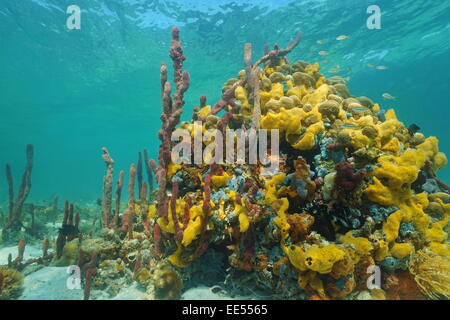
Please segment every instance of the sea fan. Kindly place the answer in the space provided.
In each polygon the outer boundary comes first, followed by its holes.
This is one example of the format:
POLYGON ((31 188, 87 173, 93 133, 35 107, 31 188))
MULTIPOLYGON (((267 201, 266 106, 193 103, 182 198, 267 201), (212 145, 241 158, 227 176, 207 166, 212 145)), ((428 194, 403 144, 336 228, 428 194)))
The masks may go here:
POLYGON ((409 265, 409 269, 412 275, 413 274, 418 285, 422 292, 432 299, 450 299, 450 261, 448 257, 439 255, 429 250, 418 250, 412 257, 409 265))

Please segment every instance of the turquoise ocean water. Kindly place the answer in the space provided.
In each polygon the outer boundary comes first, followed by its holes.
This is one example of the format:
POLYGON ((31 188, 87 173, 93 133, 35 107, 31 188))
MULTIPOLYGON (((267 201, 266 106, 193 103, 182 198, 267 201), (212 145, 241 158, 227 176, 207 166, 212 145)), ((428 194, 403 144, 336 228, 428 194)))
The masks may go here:
MULTIPOLYGON (((147 147, 151 158, 157 158, 160 104, 159 69, 161 60, 169 63, 170 26, 179 25, 186 57, 185 68, 191 75, 191 86, 187 94, 183 117, 188 120, 201 94, 206 94, 210 103, 215 103, 220 97, 222 84, 242 69, 243 43, 252 42, 255 56, 262 55, 264 44, 278 43, 284 47, 299 29, 304 33, 300 44, 291 54, 290 61, 300 59, 321 64, 321 71, 328 76, 335 75, 328 72, 339 65, 339 76, 350 77, 349 88, 353 95, 370 97, 384 108, 394 107, 398 116, 406 125, 417 123, 425 135, 435 135, 440 139, 440 150, 450 156, 449 125, 450 7, 449 1, 401 0, 351 0, 241 1, 223 0, 218 1, 70 0, 1 0, 0 6, 0 166, 3 170, 5 163, 11 163, 17 187, 24 166, 26 143, 32 143, 36 149, 30 199, 35 201, 50 200, 54 194, 74 202, 94 200, 101 196, 104 165, 101 156, 101 147, 107 147, 116 163, 115 170, 128 170, 130 163, 137 161, 137 152, 147 147), (367 6, 377 4, 382 11, 380 31, 366 28, 367 6), (81 30, 67 30, 67 7, 73 3, 81 7, 81 30), (396 100, 383 100, 382 93, 390 93, 396 100), (389 67, 384 70, 369 67, 368 64, 389 67), (344 41, 335 41, 339 35, 349 35, 344 41), (327 51, 330 55, 320 56, 318 51, 327 51)), ((7 185, 3 175, 0 179, 0 204, 6 203, 7 185)), ((441 171, 438 176, 450 182, 450 167, 441 171)))

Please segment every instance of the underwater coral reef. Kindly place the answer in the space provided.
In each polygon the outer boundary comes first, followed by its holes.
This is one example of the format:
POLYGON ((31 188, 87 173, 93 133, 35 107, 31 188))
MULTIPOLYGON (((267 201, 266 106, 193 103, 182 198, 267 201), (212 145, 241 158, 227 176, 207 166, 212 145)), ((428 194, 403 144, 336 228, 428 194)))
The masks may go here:
MULTIPOLYGON (((22 212, 31 184, 33 147, 27 146, 27 163, 21 186, 14 202, 11 169, 6 168, 9 185, 9 213, 2 231, 3 242, 18 243, 18 258, 9 257, 7 267, 0 268, 0 299, 16 298, 24 274, 50 266, 75 266, 79 268, 84 299, 102 299, 116 297, 122 289, 137 283, 147 299, 180 299, 183 291, 200 283, 217 287, 231 296, 249 296, 276 299, 304 299, 317 300, 340 299, 448 299, 450 295, 450 250, 448 240, 450 213, 450 188, 434 174, 448 163, 446 156, 438 150, 438 138, 425 136, 413 127, 407 128, 397 117, 394 110, 384 110, 381 105, 364 96, 351 96, 344 79, 328 79, 321 73, 319 64, 302 61, 290 62, 286 56, 300 44, 301 33, 285 48, 266 49, 263 57, 254 60, 250 43, 244 47, 244 69, 222 86, 222 98, 213 105, 208 105, 206 96, 201 96, 190 121, 180 121, 190 81, 189 73, 183 70, 184 55, 178 28, 173 27, 170 54, 173 63, 173 90, 168 78, 168 66, 163 62, 160 70, 162 107, 159 155, 156 162, 139 152, 137 165, 130 165, 127 203, 121 203, 124 175, 122 170, 114 184, 114 160, 106 147, 101 150, 106 169, 100 206, 84 209, 66 201, 63 209, 57 209, 57 197, 49 207, 32 209, 32 222, 24 224, 22 212), (246 141, 244 162, 210 161, 227 140, 235 141, 242 132, 248 137, 252 130, 266 133, 270 136, 267 151, 246 141), (200 151, 208 161, 195 162, 197 146, 185 145, 181 163, 173 157, 172 150, 177 143, 171 137, 178 128, 188 133, 182 141, 187 142, 201 134, 200 151), (40 239, 43 243, 42 256, 25 261, 23 254, 27 240, 40 239), (277 166, 272 168, 262 161, 247 163, 251 153, 265 152, 268 159, 276 160, 277 166), (36 224, 34 216, 40 210, 52 216, 53 229, 36 224), (54 230, 54 239, 43 237, 54 230), (61 228, 54 227, 62 215, 61 228)), ((231 154, 239 149, 233 145, 231 154)))

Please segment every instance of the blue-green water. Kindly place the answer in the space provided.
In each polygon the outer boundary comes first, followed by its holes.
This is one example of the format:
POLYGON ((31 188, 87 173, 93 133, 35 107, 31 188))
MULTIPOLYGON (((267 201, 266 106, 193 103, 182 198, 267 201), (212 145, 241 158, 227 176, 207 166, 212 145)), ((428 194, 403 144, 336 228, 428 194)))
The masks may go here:
MULTIPOLYGON (((137 161, 137 152, 147 147, 151 158, 157 157, 160 104, 159 69, 161 61, 169 62, 170 26, 179 25, 186 57, 185 68, 191 73, 191 86, 187 94, 183 118, 188 119, 201 94, 206 94, 211 104, 220 97, 222 83, 242 69, 243 44, 251 41, 256 55, 262 54, 264 44, 278 42, 283 47, 298 30, 304 33, 301 43, 290 56, 291 61, 298 59, 321 63, 323 73, 339 65, 342 72, 337 75, 351 78, 348 85, 352 94, 368 96, 386 108, 394 107, 399 117, 406 125, 417 123, 425 134, 439 137, 441 150, 450 155, 448 133, 450 42, 450 3, 446 1, 405 0, 347 1, 262 1, 222 1, 54 0, 1 0, 0 8, 0 167, 10 162, 18 185, 25 161, 25 145, 31 142, 36 149, 30 198, 34 200, 51 199, 53 193, 71 201, 94 200, 101 195, 104 164, 101 158, 101 147, 107 147, 116 163, 115 170, 127 169, 130 163, 137 161), (379 5, 382 12, 380 31, 366 28, 367 7, 371 4, 379 5), (81 30, 68 30, 66 7, 76 3, 81 9, 81 30), (388 66, 387 70, 369 69, 368 64, 388 66), (383 92, 396 96, 395 100, 383 101, 383 92), (343 34, 348 35, 348 39, 336 42, 336 37, 343 34), (317 55, 322 50, 329 52, 328 56, 317 55)), ((6 202, 7 186, 5 178, 0 178, 0 203, 6 202)), ((450 181, 450 169, 446 168, 438 175, 445 180, 450 181)))

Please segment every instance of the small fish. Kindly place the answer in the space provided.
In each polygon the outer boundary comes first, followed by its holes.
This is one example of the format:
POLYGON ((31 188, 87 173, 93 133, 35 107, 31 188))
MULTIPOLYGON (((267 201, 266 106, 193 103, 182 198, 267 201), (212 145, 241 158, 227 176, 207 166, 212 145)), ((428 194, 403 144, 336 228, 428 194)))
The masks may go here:
POLYGON ((322 56, 326 56, 329 55, 329 52, 325 51, 319 51, 319 53, 318 54, 322 56))
POLYGON ((375 68, 375 66, 373 64, 369 63, 367 63, 367 67, 371 68, 375 68))
POLYGON ((346 35, 341 35, 337 37, 336 40, 340 41, 341 40, 347 39, 349 37, 346 35))
POLYGON ((350 79, 350 77, 342 78, 344 77, 338 76, 334 76, 329 78, 332 80, 341 81, 349 81, 350 79))
POLYGON ((80 232, 77 227, 76 227, 72 225, 67 224, 63 224, 61 228, 59 228, 58 232, 65 236, 72 236, 80 234, 80 232))
POLYGON ((329 70, 329 73, 338 73, 342 71, 338 68, 333 68, 329 70))
POLYGON ((382 96, 385 100, 394 100, 395 98, 395 97, 388 93, 383 93, 382 96))
POLYGON ((322 45, 323 44, 323 40, 318 40, 315 42, 319 45, 322 45))
POLYGON ((326 59, 321 62, 324 64, 329 64, 331 61, 327 59, 326 59))
POLYGON ((389 68, 386 66, 380 65, 382 66, 376 66, 376 69, 381 70, 386 70, 389 68))
POLYGON ((417 125, 413 123, 414 124, 411 124, 408 128, 409 133, 412 135, 413 135, 420 130, 420 127, 417 125))

